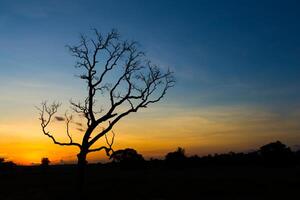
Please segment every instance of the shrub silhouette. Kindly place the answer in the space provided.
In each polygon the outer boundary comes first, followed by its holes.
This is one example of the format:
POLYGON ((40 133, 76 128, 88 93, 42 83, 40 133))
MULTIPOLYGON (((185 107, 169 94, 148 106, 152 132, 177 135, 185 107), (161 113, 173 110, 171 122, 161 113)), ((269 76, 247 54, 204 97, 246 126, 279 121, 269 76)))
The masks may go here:
POLYGON ((1 168, 10 169, 16 166, 16 164, 14 162, 10 161, 5 161, 5 158, 2 158, 1 156, 0 161, 0 166, 1 168))
POLYGON ((279 141, 275 141, 277 142, 270 143, 261 147, 259 151, 262 157, 264 162, 268 164, 275 165, 282 165, 290 163, 292 160, 293 154, 290 148, 288 147, 284 144, 279 141))
POLYGON ((173 152, 169 152, 165 157, 166 165, 172 168, 179 168, 184 167, 182 166, 186 164, 187 158, 185 154, 185 150, 182 148, 180 147, 179 146, 177 150, 173 152))
POLYGON ((175 162, 173 161, 177 162, 180 161, 184 161, 186 160, 185 151, 183 148, 179 147, 178 148, 176 151, 168 153, 165 157, 165 160, 168 161, 175 162))
POLYGON ((44 167, 48 167, 50 163, 50 160, 46 157, 45 157, 41 159, 41 166, 44 167))
POLYGON ((130 168, 141 167, 141 166, 144 162, 145 161, 142 155, 140 154, 135 150, 131 148, 125 148, 127 149, 119 150, 118 150, 112 153, 112 154, 110 157, 111 160, 112 158, 112 162, 120 164, 123 167, 130 168))

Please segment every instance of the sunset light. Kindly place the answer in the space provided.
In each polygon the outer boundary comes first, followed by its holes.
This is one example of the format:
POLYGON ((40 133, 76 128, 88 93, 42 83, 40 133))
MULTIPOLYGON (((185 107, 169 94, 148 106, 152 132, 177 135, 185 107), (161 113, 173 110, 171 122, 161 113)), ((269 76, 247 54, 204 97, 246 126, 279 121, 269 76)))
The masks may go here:
POLYGON ((286 198, 294 193, 293 188, 299 187, 300 145, 300 0, 263 0, 259 1, 219 0, 164 0, 160 1, 142 0, 45 0, 41 1, 33 0, 0 0, 0 179, 1 199, 66 199, 94 199, 95 194, 104 199, 140 199, 144 200, 191 199, 266 199, 272 196, 286 198), (270 191, 278 191, 280 187, 283 193, 277 194, 270 191))

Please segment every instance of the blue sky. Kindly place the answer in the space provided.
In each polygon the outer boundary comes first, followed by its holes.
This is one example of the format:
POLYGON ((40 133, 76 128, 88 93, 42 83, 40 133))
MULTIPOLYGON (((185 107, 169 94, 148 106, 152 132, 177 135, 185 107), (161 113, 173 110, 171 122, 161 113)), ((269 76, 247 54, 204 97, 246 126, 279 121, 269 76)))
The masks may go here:
POLYGON ((96 27, 105 32, 113 28, 118 28, 125 38, 133 39, 140 42, 150 58, 160 64, 172 68, 176 73, 178 85, 171 95, 184 94, 175 99, 194 105, 213 104, 262 104, 268 106, 273 105, 277 107, 297 104, 299 100, 300 84, 299 76, 300 70, 299 64, 300 42, 299 36, 300 30, 299 21, 300 15, 297 9, 300 4, 296 1, 159 1, 32 1, 1 1, 0 15, 1 41, 2 47, 0 51, 1 79, 14 76, 19 80, 33 81, 39 77, 29 77, 34 73, 69 72, 74 72, 71 66, 73 59, 68 53, 64 45, 75 42, 80 32, 87 33, 91 27, 96 27), (187 95, 191 98, 179 98, 187 95))
MULTIPOLYGON (((0 74, 1 110, 14 116, 21 112, 25 115, 35 105, 42 100, 56 98, 66 100, 70 99, 73 95, 78 96, 83 94, 81 82, 75 79, 74 60, 67 51, 65 44, 73 44, 77 42, 79 33, 90 33, 90 28, 94 27, 103 32, 107 32, 112 28, 117 28, 124 38, 138 41, 152 61, 162 66, 171 68, 175 73, 177 81, 176 87, 171 90, 167 98, 162 104, 195 110, 199 108, 222 107, 221 112, 227 107, 245 107, 266 110, 273 114, 284 116, 299 109, 300 93, 300 23, 299 1, 253 0, 220 0, 178 1, 174 0, 154 1, 135 0, 113 1, 57 1, 17 1, 0 0, 0 74)), ((3 114, 0 119, 4 119, 3 114)))

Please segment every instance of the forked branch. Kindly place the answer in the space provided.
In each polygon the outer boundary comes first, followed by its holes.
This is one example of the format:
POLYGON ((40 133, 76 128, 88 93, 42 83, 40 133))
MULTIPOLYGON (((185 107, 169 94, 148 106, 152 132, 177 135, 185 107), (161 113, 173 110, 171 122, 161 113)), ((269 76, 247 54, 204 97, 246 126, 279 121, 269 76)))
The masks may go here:
POLYGON ((114 131, 112 129, 111 134, 112 132, 112 138, 110 142, 109 141, 108 136, 107 138, 107 134, 105 134, 105 139, 107 146, 102 146, 98 148, 88 150, 90 151, 88 152, 94 152, 104 150, 106 151, 107 156, 108 156, 112 155, 109 153, 111 152, 113 153, 114 151, 112 147, 114 143, 115 135, 114 131))
POLYGON ((67 136, 69 137, 70 141, 68 142, 61 142, 57 141, 53 135, 48 131, 47 132, 47 128, 51 121, 55 113, 57 113, 58 109, 59 108, 61 104, 59 103, 55 103, 55 102, 50 105, 47 105, 47 102, 42 102, 41 105, 41 107, 36 107, 39 111, 40 116, 39 120, 41 121, 41 127, 44 134, 50 138, 51 138, 54 143, 58 145, 67 146, 76 146, 80 148, 81 148, 81 145, 78 143, 73 142, 72 138, 69 132, 69 124, 73 117, 65 115, 66 117, 64 120, 66 121, 67 131, 67 136))

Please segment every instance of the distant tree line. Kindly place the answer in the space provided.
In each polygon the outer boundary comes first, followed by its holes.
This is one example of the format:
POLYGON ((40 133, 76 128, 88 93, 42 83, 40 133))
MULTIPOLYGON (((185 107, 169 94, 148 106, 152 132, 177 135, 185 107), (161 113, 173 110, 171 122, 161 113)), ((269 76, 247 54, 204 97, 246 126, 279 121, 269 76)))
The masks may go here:
POLYGON ((174 152, 170 152, 166 154, 164 159, 152 159, 145 161, 142 155, 137 153, 137 151, 133 149, 128 149, 116 151, 111 157, 112 161, 112 164, 118 164, 124 167, 130 168, 131 167, 135 168, 139 167, 150 166, 165 166, 171 168, 194 167, 208 166, 229 165, 259 165, 272 166, 276 167, 293 165, 300 164, 300 150, 296 151, 292 151, 289 147, 279 141, 277 141, 262 146, 258 150, 246 153, 241 152, 241 153, 230 152, 228 153, 200 156, 196 155, 191 156, 187 156, 184 149, 180 147, 174 152))
MULTIPOLYGON (((238 153, 233 152, 202 156, 195 155, 191 156, 187 156, 184 149, 180 147, 175 151, 167 153, 163 159, 156 159, 152 158, 149 160, 145 160, 144 157, 135 150, 130 148, 114 151, 110 157, 110 162, 104 165, 115 166, 119 166, 123 168, 134 169, 149 167, 158 167, 177 168, 190 167, 213 166, 222 166, 227 165, 231 166, 250 165, 258 165, 280 167, 295 165, 300 165, 300 150, 292 151, 291 148, 279 141, 277 141, 262 146, 258 150, 246 153, 242 152, 238 153)), ((3 158, 0 158, 0 168, 11 168, 17 165, 11 161, 7 161, 3 158)), ((48 168, 50 163, 48 158, 45 157, 41 159, 41 168, 48 168)), ((100 162, 99 164, 103 166, 100 162)))

